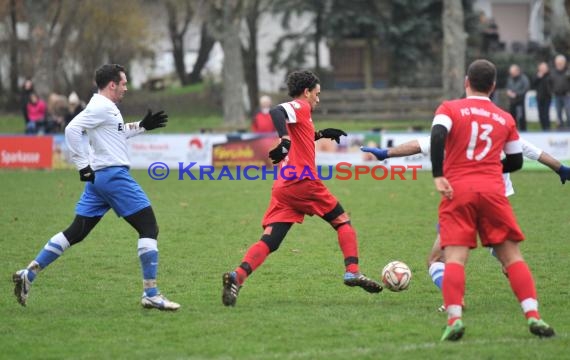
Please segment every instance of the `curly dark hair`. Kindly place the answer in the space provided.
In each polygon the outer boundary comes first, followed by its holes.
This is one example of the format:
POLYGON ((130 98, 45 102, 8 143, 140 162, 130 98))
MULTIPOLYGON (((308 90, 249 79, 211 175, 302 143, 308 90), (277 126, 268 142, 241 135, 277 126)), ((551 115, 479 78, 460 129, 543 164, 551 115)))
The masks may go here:
POLYGON ((117 84, 120 82, 121 78, 120 74, 121 72, 125 73, 126 71, 124 67, 120 65, 116 64, 105 64, 95 71, 95 79, 98 89, 104 89, 111 81, 117 84))
POLYGON ((313 90, 320 81, 318 77, 311 71, 306 70, 304 71, 295 71, 289 74, 287 79, 288 95, 294 98, 297 97, 303 93, 305 89, 313 90))

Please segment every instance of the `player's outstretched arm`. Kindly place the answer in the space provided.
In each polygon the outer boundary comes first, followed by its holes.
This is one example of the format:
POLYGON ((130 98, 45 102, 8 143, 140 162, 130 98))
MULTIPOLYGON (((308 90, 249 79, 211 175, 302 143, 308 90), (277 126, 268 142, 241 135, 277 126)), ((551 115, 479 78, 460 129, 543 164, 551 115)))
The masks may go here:
POLYGON ((530 159, 539 161, 542 164, 548 167, 560 176, 561 184, 565 184, 566 180, 570 180, 570 167, 564 166, 560 161, 536 146, 522 138, 520 140, 522 147, 524 156, 530 159))
POLYGON ((559 169, 563 166, 560 161, 556 159, 549 154, 543 151, 542 151, 540 155, 537 160, 542 164, 548 167, 553 170, 553 171, 558 173, 559 169))
POLYGON ((148 131, 153 130, 159 128, 165 127, 168 120, 168 115, 162 110, 153 114, 151 109, 148 109, 147 113, 144 118, 140 121, 139 126, 143 128, 148 131))
POLYGON ((347 133, 342 130, 338 129, 330 128, 325 128, 327 129, 320 130, 315 132, 315 135, 314 140, 316 141, 322 138, 327 138, 336 141, 338 145, 340 142, 340 137, 343 136, 347 136, 347 133))
POLYGON ((570 180, 570 167, 563 165, 560 161, 553 157, 549 154, 543 151, 538 159, 539 162, 547 166, 559 175, 561 183, 564 184, 568 180, 570 180))
POLYGON ((366 147, 364 146, 360 147, 361 151, 366 152, 372 153, 379 160, 384 160, 391 157, 400 157, 413 155, 421 153, 422 151, 419 140, 412 140, 405 143, 399 145, 395 147, 389 148, 366 147))

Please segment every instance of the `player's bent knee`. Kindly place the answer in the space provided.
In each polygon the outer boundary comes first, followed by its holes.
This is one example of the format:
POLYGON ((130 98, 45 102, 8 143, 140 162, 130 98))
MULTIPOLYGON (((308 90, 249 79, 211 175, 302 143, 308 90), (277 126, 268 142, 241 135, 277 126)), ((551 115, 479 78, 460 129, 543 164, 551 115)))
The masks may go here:
POLYGON ((342 225, 346 224, 350 224, 350 219, 348 215, 340 204, 338 202, 334 209, 321 217, 330 224, 333 228, 338 229, 342 225))
POLYGON ((144 224, 141 228, 139 232, 139 238, 145 238, 158 239, 159 230, 157 222, 153 224, 144 224))
POLYGON ((71 225, 67 229, 63 231, 63 235, 64 235, 71 246, 76 244, 80 242, 85 239, 85 238, 95 226, 99 221, 102 217, 87 217, 79 215, 76 215, 71 225))
POLYGON ((507 267, 516 262, 524 261, 524 257, 523 257, 517 242, 511 241, 505 241, 504 243, 494 246, 495 252, 499 260, 504 267, 507 267))
POLYGON ((280 246, 287 233, 292 225, 292 223, 273 223, 266 226, 264 230, 264 233, 261 238, 261 241, 265 243, 271 252, 276 251, 280 246))
POLYGON ((445 262, 445 261, 442 250, 440 249, 432 249, 432 250, 428 256, 427 263, 428 269, 433 263, 438 262, 445 262))
POLYGON ((279 249, 282 240, 280 241, 270 236, 264 235, 263 235, 261 239, 261 241, 265 243, 269 249, 269 250, 271 253, 279 249))
POLYGON ((138 232, 139 238, 149 238, 157 240, 159 232, 159 228, 152 207, 149 206, 145 208, 134 214, 125 217, 125 220, 138 232))

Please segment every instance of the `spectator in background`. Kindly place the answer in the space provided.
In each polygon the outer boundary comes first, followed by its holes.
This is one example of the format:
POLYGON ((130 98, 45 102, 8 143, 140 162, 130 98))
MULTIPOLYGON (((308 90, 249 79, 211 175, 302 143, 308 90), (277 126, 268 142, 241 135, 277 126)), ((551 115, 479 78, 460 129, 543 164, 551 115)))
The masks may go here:
POLYGON ((46 104, 35 92, 31 92, 29 100, 27 106, 27 112, 28 122, 26 126, 26 134, 30 134, 45 133, 46 104))
POLYGON ((27 105, 28 105, 30 99, 30 95, 34 92, 34 88, 33 83, 31 79, 26 79, 23 84, 22 86, 21 97, 21 107, 23 116, 25 121, 25 124, 26 130, 29 120, 27 109, 27 105))
POLYGON ((76 92, 73 92, 69 95, 68 100, 68 110, 65 116, 65 126, 86 107, 80 99, 76 92))
POLYGON ((538 64, 536 77, 533 81, 532 87, 536 90, 536 95, 539 120, 543 131, 547 131, 550 130, 550 122, 549 111, 552 98, 549 75, 549 66, 545 61, 538 64))
POLYGON ((270 109, 271 109, 272 101, 270 97, 266 95, 260 97, 259 104, 259 110, 255 115, 253 121, 251 130, 255 133, 263 133, 274 132, 276 131, 273 124, 272 119, 269 113, 270 109))
POLYGON ((65 125, 65 117, 68 111, 68 105, 67 98, 63 95, 55 93, 51 93, 48 98, 47 105, 46 128, 46 133, 56 133, 63 132, 65 125))
POLYGON ((551 90, 554 98, 557 116, 559 123, 559 128, 564 128, 564 121, 562 111, 564 109, 566 116, 566 121, 570 123, 570 95, 569 97, 570 83, 566 57, 560 54, 555 57, 554 63, 555 67, 549 76, 550 80, 551 90))
POLYGON ((518 129, 521 131, 526 131, 526 124, 525 107, 524 105, 526 92, 530 89, 530 83, 528 77, 522 73, 520 67, 514 63, 509 69, 509 77, 506 86, 510 105, 508 110, 516 121, 518 129))
POLYGON ((501 50, 501 46, 499 34, 498 27, 494 19, 492 18, 488 20, 484 20, 482 34, 482 49, 484 53, 488 53, 495 52, 501 50))

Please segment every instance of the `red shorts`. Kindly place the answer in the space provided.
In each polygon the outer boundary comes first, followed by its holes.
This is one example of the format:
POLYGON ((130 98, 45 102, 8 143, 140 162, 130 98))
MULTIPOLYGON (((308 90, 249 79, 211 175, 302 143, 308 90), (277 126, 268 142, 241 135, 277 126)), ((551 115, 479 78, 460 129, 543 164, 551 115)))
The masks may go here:
POLYGON ((339 201, 334 197, 320 180, 307 180, 309 179, 296 182, 286 186, 273 187, 271 200, 262 222, 263 227, 272 223, 279 222, 302 223, 305 215, 317 215, 321 217, 334 209, 339 201))
POLYGON ((451 245, 464 246, 471 248, 477 247, 477 232, 484 247, 502 243, 507 240, 520 241, 524 240, 524 236, 517 223, 513 211, 505 194, 469 192, 454 194, 453 200, 442 199, 439 209, 439 217, 441 244, 441 249, 451 245))

